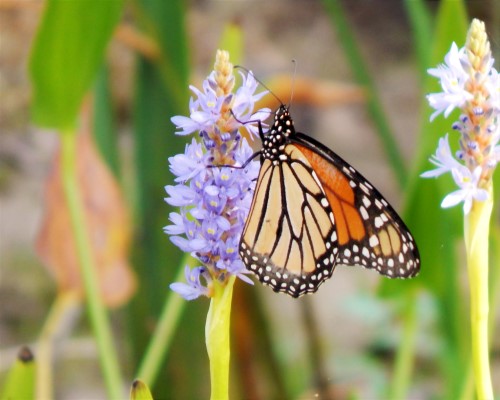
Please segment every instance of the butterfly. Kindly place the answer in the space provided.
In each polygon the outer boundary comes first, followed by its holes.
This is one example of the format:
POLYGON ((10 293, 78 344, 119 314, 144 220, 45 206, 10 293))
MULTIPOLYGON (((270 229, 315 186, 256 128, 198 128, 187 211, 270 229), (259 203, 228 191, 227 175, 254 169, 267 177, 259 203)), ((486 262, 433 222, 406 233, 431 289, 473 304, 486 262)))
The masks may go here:
POLYGON ((320 285, 330 277, 338 264, 363 266, 391 278, 410 278, 418 274, 420 267, 420 256, 415 241, 402 219, 374 186, 349 164, 327 147, 303 133, 296 132, 288 106, 282 104, 275 113, 273 125, 265 135, 260 122, 258 126, 263 148, 254 156, 259 155, 261 164, 249 213, 243 231, 239 246, 239 253, 247 269, 256 274, 261 283, 271 286, 275 292, 283 292, 295 298, 307 293, 316 292, 320 285))

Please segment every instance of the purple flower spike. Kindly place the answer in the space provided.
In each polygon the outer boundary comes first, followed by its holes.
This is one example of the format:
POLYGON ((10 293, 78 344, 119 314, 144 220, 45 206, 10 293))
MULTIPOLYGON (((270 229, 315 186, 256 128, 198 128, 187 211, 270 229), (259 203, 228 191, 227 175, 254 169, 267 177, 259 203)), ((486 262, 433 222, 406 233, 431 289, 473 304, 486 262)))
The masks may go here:
POLYGON ((451 124, 455 134, 459 135, 459 149, 453 154, 450 148, 447 133, 444 138, 440 138, 437 150, 430 160, 437 168, 420 174, 425 178, 435 177, 450 172, 459 189, 447 195, 440 205, 445 208, 463 203, 463 210, 465 215, 469 214, 474 201, 481 202, 489 198, 493 172, 500 159, 500 132, 499 128, 500 102, 500 81, 497 70, 493 67, 494 61, 491 55, 489 43, 485 42, 487 37, 484 28, 484 23, 474 19, 469 34, 476 38, 466 43, 476 43, 471 47, 465 46, 459 49, 454 42, 445 58, 445 63, 436 68, 428 69, 428 73, 440 80, 442 92, 427 95, 430 106, 436 111, 430 116, 431 121, 441 113, 447 118, 456 107, 462 112, 458 120, 451 124))
POLYGON ((180 135, 197 134, 186 147, 184 153, 169 158, 170 170, 175 176, 176 184, 164 187, 167 193, 166 202, 171 205, 180 207, 180 213, 171 213, 169 218, 172 223, 164 228, 173 243, 199 260, 204 266, 190 269, 186 266, 186 283, 174 283, 169 287, 189 301, 202 296, 210 297, 213 280, 225 281, 232 275, 251 284, 237 250, 244 223, 251 201, 254 184, 259 168, 258 162, 251 162, 243 169, 239 167, 252 157, 253 152, 247 141, 241 137, 240 129, 249 132, 250 137, 258 135, 258 124, 268 117, 269 109, 253 112, 256 103, 266 92, 256 93, 258 84, 251 73, 247 75, 241 74, 243 84, 233 92, 234 76, 226 72, 232 69, 226 52, 218 52, 215 69, 203 83, 201 90, 191 85, 190 116, 173 116, 172 121, 178 128, 176 133, 180 135))

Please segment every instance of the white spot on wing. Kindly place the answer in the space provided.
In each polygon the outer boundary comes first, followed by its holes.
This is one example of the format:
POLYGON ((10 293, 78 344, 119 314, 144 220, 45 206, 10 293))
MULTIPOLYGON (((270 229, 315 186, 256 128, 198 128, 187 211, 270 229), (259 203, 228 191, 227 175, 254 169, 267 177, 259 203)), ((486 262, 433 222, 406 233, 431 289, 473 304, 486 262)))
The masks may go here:
POLYGON ((371 247, 375 247, 379 244, 379 240, 377 236, 376 235, 372 235, 369 240, 369 243, 371 247))

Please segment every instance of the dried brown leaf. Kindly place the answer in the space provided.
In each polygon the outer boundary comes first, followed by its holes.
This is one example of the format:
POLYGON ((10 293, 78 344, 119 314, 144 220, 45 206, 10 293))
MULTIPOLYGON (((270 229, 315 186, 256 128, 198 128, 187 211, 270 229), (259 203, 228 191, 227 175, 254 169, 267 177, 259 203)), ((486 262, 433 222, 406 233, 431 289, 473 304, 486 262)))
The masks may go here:
MULTIPOLYGON (((130 222, 125 202, 117 182, 98 153, 94 144, 90 132, 86 115, 87 129, 83 128, 77 139, 77 171, 78 183, 84 206, 86 228, 89 234, 102 297, 105 304, 110 307, 118 306, 126 302, 132 295, 136 287, 136 280, 127 259, 131 238, 130 222)), ((37 240, 37 250, 61 291, 75 291, 83 296, 84 291, 75 246, 75 242, 61 179, 61 156, 59 151, 55 155, 51 172, 46 182, 45 211, 42 225, 37 240)))

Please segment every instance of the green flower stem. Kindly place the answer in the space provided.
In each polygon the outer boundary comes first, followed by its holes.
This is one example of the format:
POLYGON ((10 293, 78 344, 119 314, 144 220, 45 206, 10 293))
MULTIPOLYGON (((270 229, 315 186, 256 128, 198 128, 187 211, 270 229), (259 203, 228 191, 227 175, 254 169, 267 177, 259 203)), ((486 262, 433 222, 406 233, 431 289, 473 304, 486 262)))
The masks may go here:
MULTIPOLYGON (((154 333, 143 358, 136 377, 140 379, 150 387, 153 387, 159 371, 172 340, 175 331, 185 306, 186 302, 181 296, 169 290, 164 306, 154 333)), ((180 265, 179 271, 177 275, 173 280, 174 282, 181 281, 184 276, 184 264, 193 267, 199 262, 188 254, 185 254, 179 265, 180 265)))
POLYGON ((489 363, 488 316, 489 311, 488 278, 488 254, 489 226, 493 205, 493 191, 490 189, 490 195, 487 200, 482 202, 474 201, 470 213, 465 216, 464 227, 464 233, 467 256, 467 261, 470 289, 471 329, 473 369, 476 390, 478 399, 482 400, 493 399, 493 394, 489 363))
POLYGON ((394 376, 391 382, 389 397, 391 399, 402 399, 407 397, 407 393, 412 373, 415 354, 415 346, 417 330, 417 312, 416 291, 412 290, 408 295, 404 297, 404 308, 401 314, 404 318, 403 325, 403 330, 401 342, 398 347, 395 364, 394 376))
POLYGON ((73 318, 74 312, 80 309, 81 302, 78 295, 74 292, 59 292, 54 302, 46 319, 41 333, 38 339, 37 348, 36 389, 36 399, 49 399, 54 398, 53 387, 53 347, 55 341, 61 334, 62 325, 72 325, 72 323, 68 324, 68 320, 73 318))
POLYGON ((225 285, 213 280, 213 295, 207 317, 205 332, 206 338, 206 344, 210 362, 211 390, 211 400, 227 400, 229 395, 229 371, 230 349, 230 324, 231 302, 235 276, 231 276, 225 285))
POLYGON ((76 131, 69 129, 61 133, 62 167, 63 188, 69 212, 72 229, 74 234, 77 256, 84 285, 89 316, 97 345, 102 369, 108 393, 108 398, 115 399, 123 398, 122 383, 117 356, 115 350, 109 322, 106 311, 101 299, 91 245, 88 229, 86 226, 82 196, 79 189, 78 178, 76 168, 76 131))

